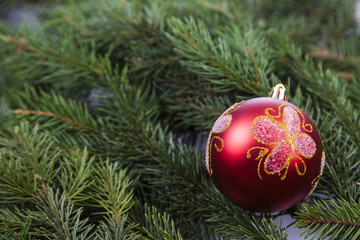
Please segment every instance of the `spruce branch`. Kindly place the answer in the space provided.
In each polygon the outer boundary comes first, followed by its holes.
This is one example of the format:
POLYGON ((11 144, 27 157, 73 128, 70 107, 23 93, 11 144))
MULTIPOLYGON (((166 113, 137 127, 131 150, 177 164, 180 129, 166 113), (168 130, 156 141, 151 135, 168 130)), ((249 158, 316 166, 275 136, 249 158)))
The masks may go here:
POLYGON ((93 233, 91 233, 93 226, 88 224, 87 225, 88 219, 81 219, 81 214, 83 210, 75 208, 73 202, 69 201, 70 197, 65 194, 60 195, 59 191, 54 192, 53 189, 43 184, 35 198, 35 202, 39 211, 40 212, 33 212, 33 216, 28 216, 37 221, 40 219, 45 226, 37 228, 37 234, 43 234, 49 238, 65 240, 76 239, 87 239, 92 237, 93 233))
POLYGON ((99 239, 112 239, 116 240, 125 239, 137 239, 141 236, 135 229, 137 225, 135 222, 128 220, 128 212, 132 207, 134 203, 132 189, 130 188, 131 182, 129 179, 131 175, 124 170, 118 170, 118 163, 111 164, 108 160, 105 162, 101 162, 95 169, 95 184, 93 185, 94 189, 91 189, 90 194, 98 207, 105 209, 106 211, 105 219, 101 221, 97 228, 96 234, 99 239))
POLYGON ((75 207, 73 201, 67 201, 68 197, 64 194, 60 194, 59 190, 55 191, 43 182, 34 195, 31 202, 33 206, 27 209, 19 209, 16 206, 10 209, 0 209, 0 234, 2 227, 6 227, 5 233, 15 235, 15 237, 19 235, 14 233, 19 233, 26 238, 33 239, 34 237, 48 239, 59 239, 63 240, 78 239, 90 239, 94 234, 92 230, 94 226, 88 223, 88 219, 82 217, 83 209, 75 207))
POLYGON ((61 171, 59 174, 59 181, 62 188, 66 194, 66 201, 72 200, 75 201, 81 201, 88 200, 89 196, 81 194, 85 189, 93 185, 94 181, 91 177, 93 173, 93 164, 95 157, 88 159, 88 153, 86 148, 81 152, 79 151, 70 153, 64 159, 60 166, 61 171))
POLYGON ((27 220, 23 222, 23 219, 20 224, 17 224, 22 227, 17 228, 17 229, 10 226, 5 223, 5 224, 2 225, 5 226, 2 230, 0 226, 0 238, 6 240, 13 240, 32 239, 32 234, 30 233, 31 229, 31 221, 32 220, 28 219, 27 220))
POLYGON ((56 167, 56 161, 59 157, 59 152, 54 152, 50 150, 53 148, 53 143, 50 139, 49 135, 40 131, 39 127, 35 125, 33 129, 30 130, 30 125, 26 122, 22 121, 20 125, 13 128, 9 126, 5 131, 1 133, 0 140, 0 144, 2 147, 0 162, 1 167, 0 170, 1 199, 0 201, 7 202, 19 202, 28 201, 30 197, 36 191, 40 181, 44 181, 48 183, 53 182, 56 176, 59 171, 56 167))
POLYGON ((307 227, 300 235, 307 233, 305 237, 306 237, 315 232, 317 232, 312 239, 319 237, 322 239, 329 237, 329 239, 357 239, 360 235, 360 219, 359 204, 354 201, 347 201, 343 199, 332 199, 327 202, 323 200, 315 201, 314 205, 302 204, 300 212, 296 213, 297 227, 307 227))
MULTIPOLYGON (((184 58, 180 62, 192 72, 203 77, 211 84, 217 85, 219 90, 226 85, 244 91, 249 91, 254 94, 261 95, 268 91, 266 81, 266 69, 262 69, 258 64, 253 51, 245 42, 257 42, 257 48, 262 48, 262 44, 267 44, 261 39, 256 39, 255 34, 251 37, 255 38, 250 40, 250 36, 252 32, 246 33, 239 31, 232 35, 222 33, 217 38, 213 37, 203 22, 190 17, 184 20, 173 18, 169 19, 168 24, 172 29, 172 33, 167 33, 166 35, 170 41, 174 44, 178 51, 184 58), (246 37, 248 38, 239 43, 239 39, 246 37), (249 63, 254 67, 249 67, 249 63)), ((258 56, 264 56, 268 53, 264 53, 258 56)), ((266 65, 265 68, 272 65, 266 65)))
MULTIPOLYGON (((210 131, 213 123, 225 110, 233 104, 229 96, 224 96, 220 95, 199 97, 183 96, 176 91, 170 99, 170 97, 165 100, 169 106, 166 110, 168 114, 175 113, 173 126, 174 132, 176 129, 193 128, 196 130, 203 131, 210 131)), ((240 101, 242 100, 237 99, 233 102, 240 101)))
POLYGON ((286 227, 274 223, 273 218, 270 214, 263 214, 259 216, 254 213, 248 212, 236 206, 227 200, 217 192, 207 199, 208 203, 209 217, 208 221, 213 222, 218 224, 210 227, 218 234, 226 239, 231 238, 235 236, 244 238, 265 239, 273 240, 278 239, 287 239, 286 227))
MULTIPOLYGON (((48 93, 40 90, 36 91, 33 87, 26 86, 23 93, 19 94, 15 94, 9 92, 10 98, 15 108, 19 108, 13 112, 15 113, 11 120, 14 124, 24 119, 34 124, 38 124, 41 130, 51 132, 53 140, 56 144, 53 148, 53 151, 71 152, 76 150, 76 148, 83 148, 85 142, 87 146, 97 146, 101 145, 95 141, 100 141, 98 136, 101 136, 101 128, 106 124, 106 120, 100 116, 92 117, 93 114, 86 103, 81 102, 66 98, 53 90, 48 93)), ((91 152, 96 151, 93 148, 91 152)))
POLYGON ((27 235, 31 233, 28 232, 31 232, 29 228, 35 224, 32 224, 31 219, 27 219, 26 217, 23 217, 23 213, 16 206, 12 208, 14 209, 2 208, 0 210, 0 236, 3 237, 7 236, 9 239, 13 239, 16 235, 23 235, 24 239, 26 234, 27 235))
POLYGON ((133 194, 130 188, 131 182, 129 179, 130 174, 123 170, 118 171, 118 164, 116 163, 110 164, 109 160, 96 167, 95 171, 96 177, 96 181, 94 184, 94 188, 95 188, 92 192, 92 198, 103 208, 109 213, 117 215, 121 215, 127 212, 131 208, 134 203, 132 200, 133 194))
POLYGON ((339 198, 348 200, 357 199, 360 195, 360 189, 354 184, 351 182, 356 182, 360 176, 358 149, 357 144, 353 142, 351 137, 337 119, 333 119, 332 114, 322 114, 323 118, 320 125, 321 132, 323 132, 324 146, 327 152, 324 172, 319 184, 319 188, 325 190, 339 198))
POLYGON ((111 214, 107 214, 104 221, 100 221, 100 223, 97 227, 96 238, 94 239, 105 240, 132 240, 141 239, 141 234, 136 231, 135 230, 137 225, 133 223, 131 224, 128 223, 126 215, 111 214))
POLYGON ((181 240, 183 239, 181 235, 179 230, 178 230, 174 227, 174 223, 170 218, 170 217, 167 213, 161 214, 158 210, 158 209, 153 206, 152 207, 145 205, 145 225, 143 229, 147 234, 147 236, 143 238, 146 239, 151 239, 155 240, 159 239, 170 240, 181 240))

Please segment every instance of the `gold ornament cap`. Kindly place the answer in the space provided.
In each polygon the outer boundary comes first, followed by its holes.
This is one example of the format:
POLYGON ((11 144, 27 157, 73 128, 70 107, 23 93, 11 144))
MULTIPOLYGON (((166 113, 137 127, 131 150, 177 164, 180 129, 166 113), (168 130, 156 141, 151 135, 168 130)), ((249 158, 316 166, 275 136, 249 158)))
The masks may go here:
POLYGON ((287 100, 286 97, 286 89, 284 85, 282 84, 278 84, 274 87, 273 87, 271 92, 270 97, 282 100, 287 100))

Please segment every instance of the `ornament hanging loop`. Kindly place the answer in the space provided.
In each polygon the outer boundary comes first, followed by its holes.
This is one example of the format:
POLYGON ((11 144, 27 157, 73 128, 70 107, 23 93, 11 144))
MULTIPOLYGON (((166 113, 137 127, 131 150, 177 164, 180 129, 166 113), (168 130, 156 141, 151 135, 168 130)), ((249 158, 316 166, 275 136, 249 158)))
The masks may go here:
POLYGON ((287 101, 286 100, 286 89, 284 85, 282 84, 277 84, 274 88, 273 86, 270 96, 272 98, 274 98, 278 99, 287 101))

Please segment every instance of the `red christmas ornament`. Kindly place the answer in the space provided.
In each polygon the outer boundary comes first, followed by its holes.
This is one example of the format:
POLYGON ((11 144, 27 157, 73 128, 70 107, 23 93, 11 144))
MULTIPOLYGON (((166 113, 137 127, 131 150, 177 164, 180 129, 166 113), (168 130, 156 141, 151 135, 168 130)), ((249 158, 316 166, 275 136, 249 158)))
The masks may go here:
POLYGON ((217 188, 230 200, 244 209, 260 212, 275 212, 289 208, 311 194, 318 182, 323 169, 325 158, 321 137, 313 122, 304 112, 294 105, 281 99, 285 99, 285 89, 283 85, 277 85, 273 94, 273 98, 265 97, 252 99, 235 104, 223 113, 216 121, 209 135, 206 151, 206 166, 217 188))

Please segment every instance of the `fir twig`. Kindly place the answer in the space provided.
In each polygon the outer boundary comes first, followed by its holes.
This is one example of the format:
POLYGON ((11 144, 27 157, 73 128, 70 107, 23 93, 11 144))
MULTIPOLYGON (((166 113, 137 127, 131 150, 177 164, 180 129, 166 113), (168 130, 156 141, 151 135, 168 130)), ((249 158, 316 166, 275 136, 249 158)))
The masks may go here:
POLYGON ((315 232, 313 239, 319 235, 322 239, 329 236, 329 239, 357 239, 360 235, 360 219, 359 204, 354 202, 348 202, 342 199, 338 199, 327 202, 323 200, 315 201, 313 206, 306 204, 301 205, 302 208, 299 213, 296 213, 297 227, 307 227, 302 233, 303 234, 307 233, 306 237, 315 232))

